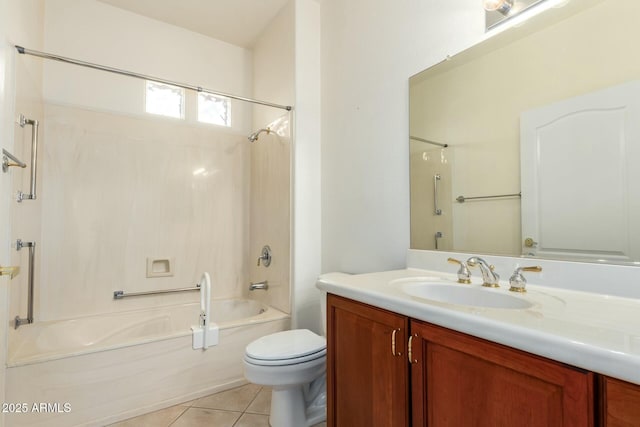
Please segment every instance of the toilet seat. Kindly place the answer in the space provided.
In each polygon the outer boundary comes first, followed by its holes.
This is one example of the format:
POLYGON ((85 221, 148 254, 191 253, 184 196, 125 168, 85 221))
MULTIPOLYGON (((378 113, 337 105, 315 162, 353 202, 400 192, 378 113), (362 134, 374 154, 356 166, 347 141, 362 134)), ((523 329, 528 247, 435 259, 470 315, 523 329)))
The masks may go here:
POLYGON ((283 366, 299 364, 304 363, 318 359, 326 357, 326 349, 315 353, 305 356, 297 358, 266 360, 262 359, 255 359, 245 354, 245 361, 250 364, 264 366, 283 366))
POLYGON ((303 363, 324 357, 326 354, 326 339, 306 329, 283 331, 262 337, 252 342, 246 347, 245 358, 247 362, 255 365, 270 366, 280 366, 298 364, 303 363))

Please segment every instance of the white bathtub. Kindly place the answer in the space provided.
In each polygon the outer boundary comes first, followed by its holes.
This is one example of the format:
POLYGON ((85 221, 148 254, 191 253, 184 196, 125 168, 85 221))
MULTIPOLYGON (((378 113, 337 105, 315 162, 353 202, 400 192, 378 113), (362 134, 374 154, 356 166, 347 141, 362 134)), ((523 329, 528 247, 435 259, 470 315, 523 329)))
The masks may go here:
POLYGON ((229 299, 212 301, 211 317, 220 327, 219 344, 206 350, 192 350, 190 325, 198 325, 199 303, 186 304, 51 322, 41 322, 11 330, 9 337, 6 402, 30 409, 25 413, 6 414, 7 426, 73 426, 80 425, 99 426, 199 397, 245 383, 242 372, 242 357, 247 344, 260 336, 290 328, 290 319, 287 314, 252 300, 229 299), (50 404, 45 412, 33 412, 41 403, 50 404))

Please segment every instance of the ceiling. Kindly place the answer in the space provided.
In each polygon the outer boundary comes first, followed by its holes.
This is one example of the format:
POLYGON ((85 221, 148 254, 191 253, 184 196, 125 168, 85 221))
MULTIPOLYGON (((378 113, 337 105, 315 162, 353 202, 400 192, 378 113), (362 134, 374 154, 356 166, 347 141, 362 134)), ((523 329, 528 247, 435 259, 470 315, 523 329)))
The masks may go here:
POLYGON ((98 0, 104 3, 163 22, 177 26, 242 47, 251 48, 257 38, 288 0, 134 0, 98 0))

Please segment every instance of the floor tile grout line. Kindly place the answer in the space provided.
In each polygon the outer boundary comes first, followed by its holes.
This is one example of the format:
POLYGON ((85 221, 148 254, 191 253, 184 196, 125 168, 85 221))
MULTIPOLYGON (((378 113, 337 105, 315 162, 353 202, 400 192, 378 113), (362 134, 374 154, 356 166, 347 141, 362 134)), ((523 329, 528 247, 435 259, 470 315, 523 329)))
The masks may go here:
POLYGON ((217 409, 213 408, 195 407, 188 407, 174 420, 166 427, 170 427, 173 425, 183 416, 184 416, 189 409, 194 409, 204 411, 210 411, 230 413, 235 414, 239 414, 239 416, 231 427, 235 426, 235 424, 241 419, 245 412, 241 411, 236 411, 217 409))
POLYGON ((263 414, 257 414, 245 412, 244 411, 241 415, 231 427, 235 427, 246 414, 252 415, 256 415, 264 417, 267 417, 267 422, 269 426, 270 427, 272 426, 269 423, 269 418, 268 420, 269 415, 263 414))
POLYGON ((178 421, 190 408, 191 407, 184 407, 184 409, 174 420, 169 423, 167 427, 170 427, 178 421))
POLYGON ((258 391, 250 402, 249 402, 242 413, 247 412, 248 409, 251 405, 258 397, 264 388, 264 387, 261 386, 258 390, 258 391))
POLYGON ((264 388, 265 387, 260 387, 257 392, 254 396, 252 400, 248 403, 241 415, 234 423, 231 427, 235 427, 240 421, 247 412, 247 410, 251 405, 257 398, 261 392, 264 388))

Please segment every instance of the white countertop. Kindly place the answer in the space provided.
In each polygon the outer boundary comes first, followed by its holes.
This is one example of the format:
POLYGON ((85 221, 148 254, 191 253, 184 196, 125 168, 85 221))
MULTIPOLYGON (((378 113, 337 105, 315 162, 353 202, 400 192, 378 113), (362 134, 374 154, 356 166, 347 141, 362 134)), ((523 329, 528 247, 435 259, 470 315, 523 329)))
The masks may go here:
POLYGON ((475 277, 472 285, 456 285, 456 276, 440 272, 411 268, 401 270, 351 275, 340 273, 332 273, 321 275, 316 285, 321 290, 392 311, 401 314, 519 349, 601 374, 640 384, 640 300, 579 291, 538 286, 528 284, 526 293, 519 294, 508 291, 508 283, 501 281, 501 289, 484 289, 488 292, 496 292, 528 300, 534 305, 526 309, 509 309, 474 307, 438 302, 415 297, 404 293, 401 285, 409 279, 438 277, 450 282, 452 286, 482 287, 475 277))

